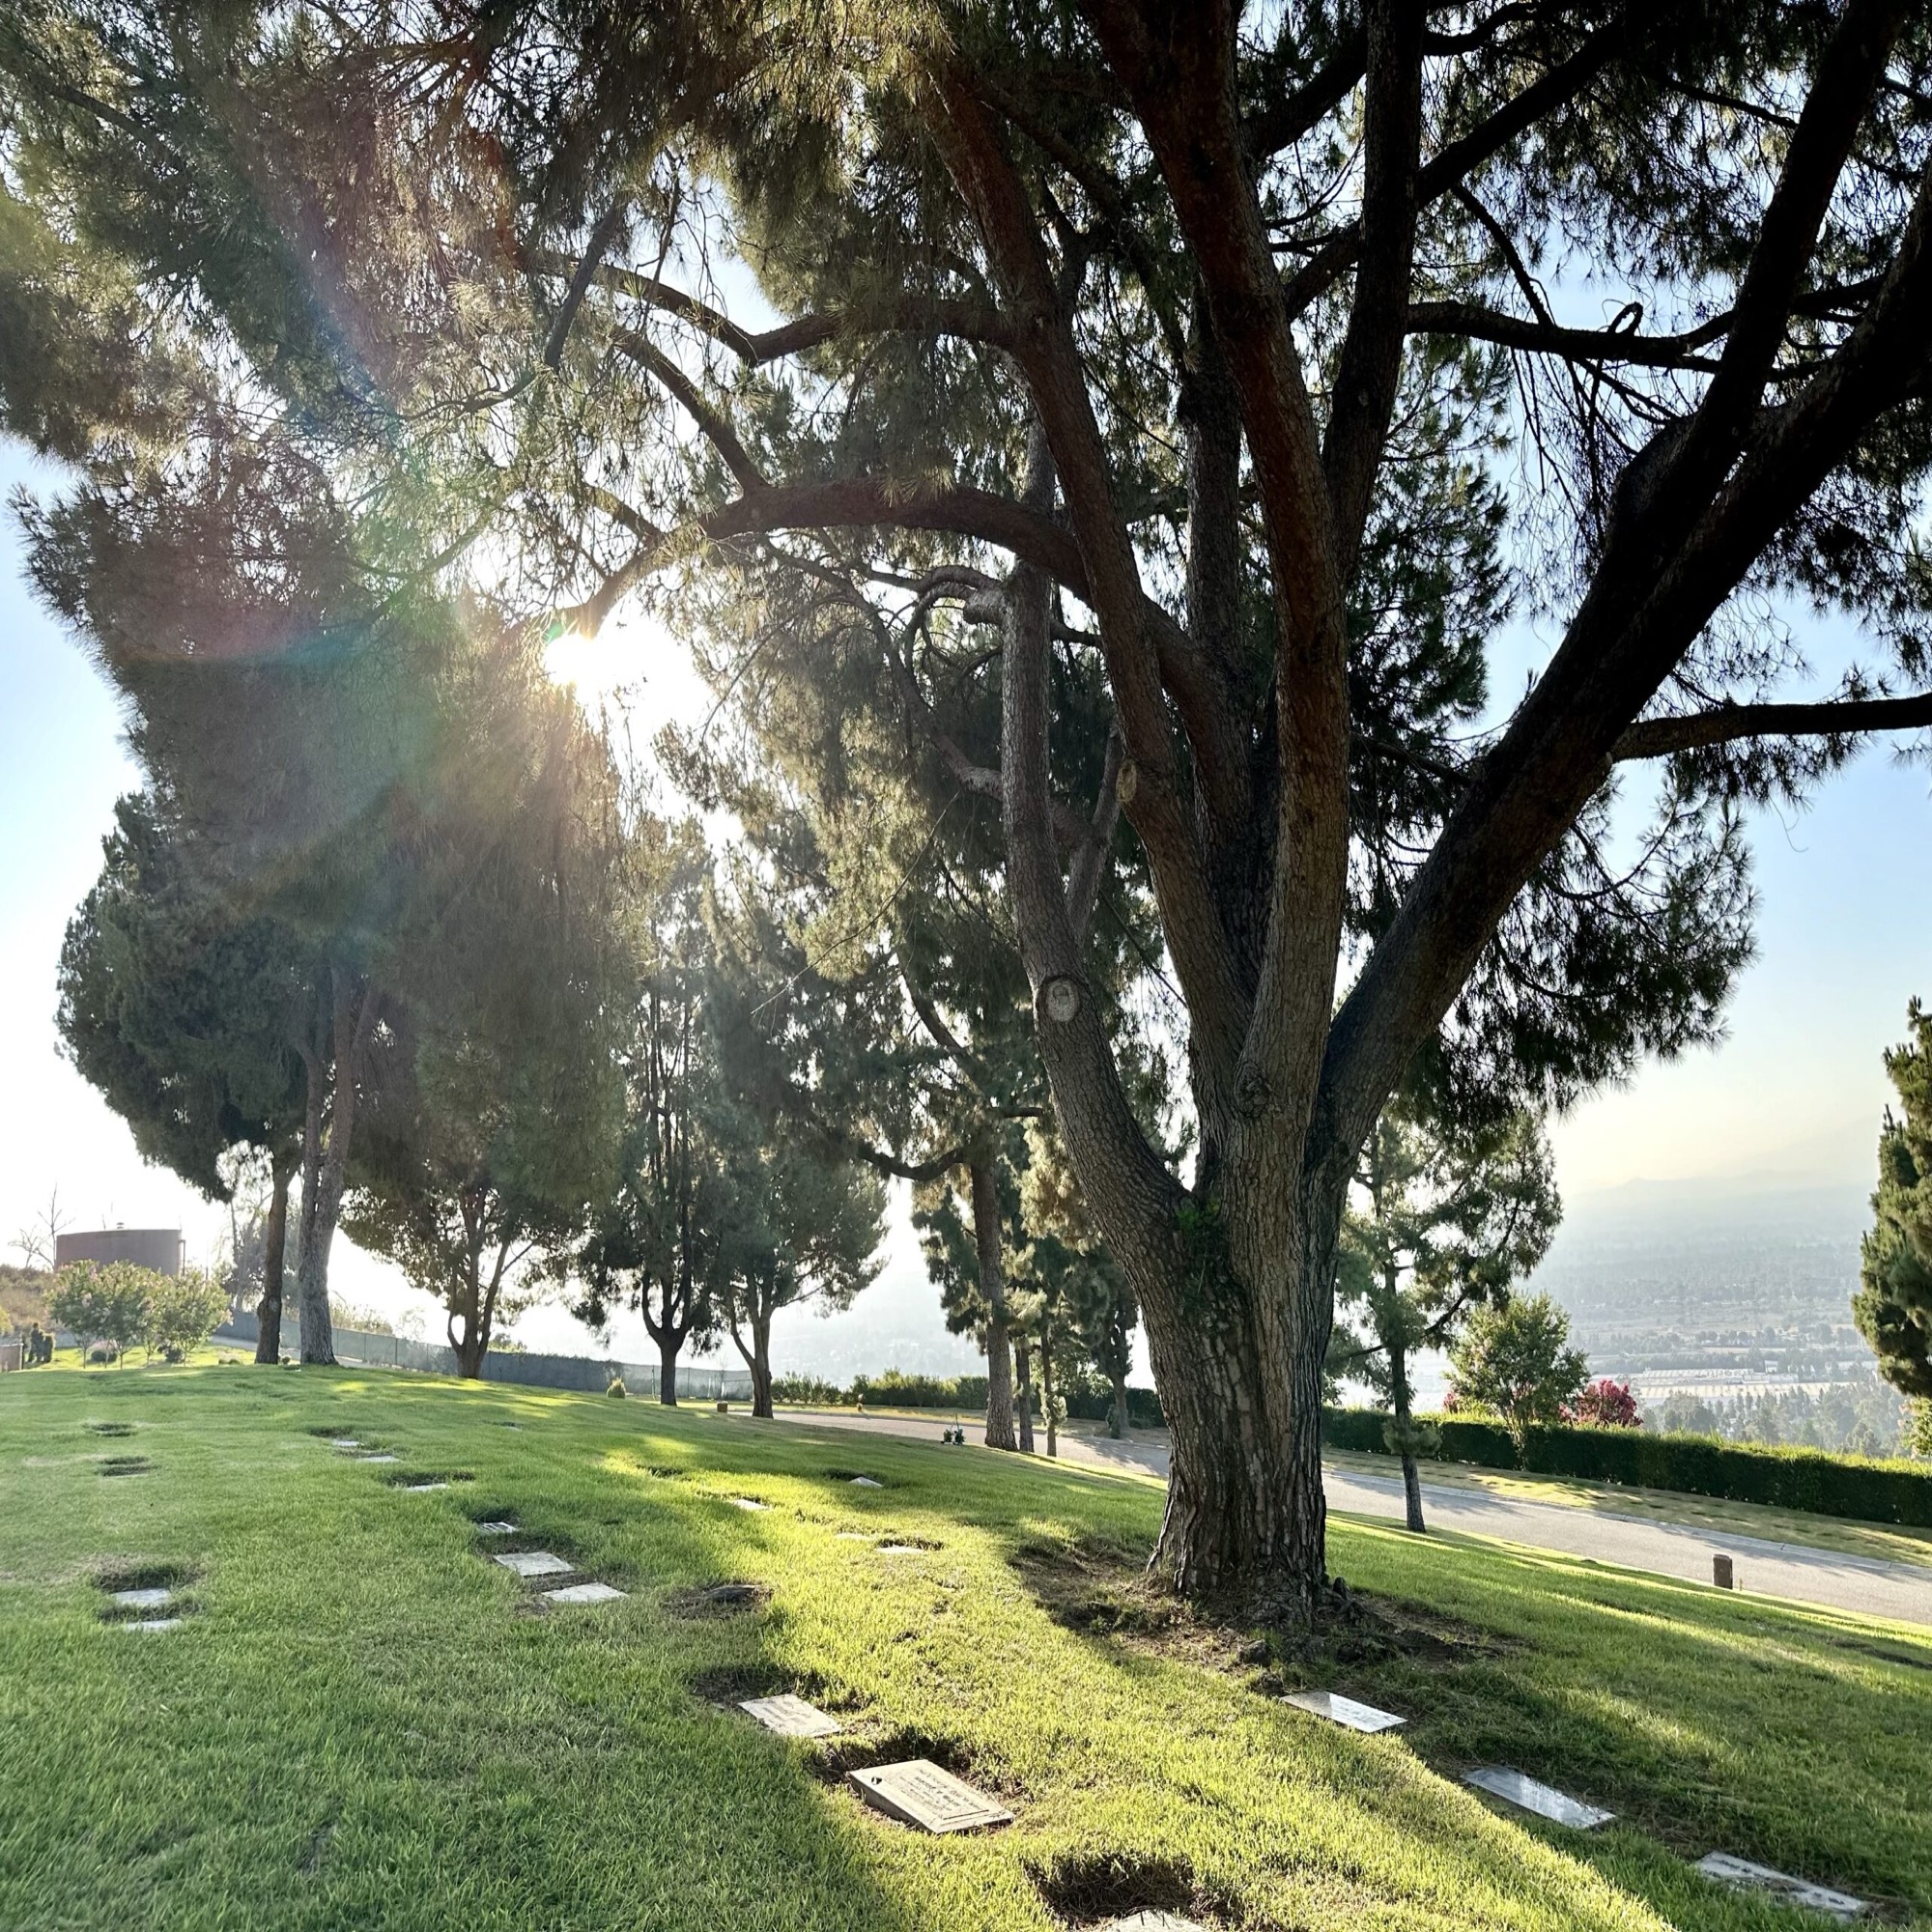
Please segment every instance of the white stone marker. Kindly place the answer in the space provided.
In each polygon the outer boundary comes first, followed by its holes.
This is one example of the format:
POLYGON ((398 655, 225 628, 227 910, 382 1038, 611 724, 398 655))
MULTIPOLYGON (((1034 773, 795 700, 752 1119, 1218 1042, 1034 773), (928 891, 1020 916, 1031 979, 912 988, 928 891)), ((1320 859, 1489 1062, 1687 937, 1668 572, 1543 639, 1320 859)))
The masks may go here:
POLYGON ((1583 1804, 1513 1769, 1492 1766, 1464 1772, 1463 1781, 1549 1821, 1579 1830, 1591 1830, 1612 1819, 1615 1813, 1583 1804))
POLYGON ((864 1475, 858 1475, 850 1479, 851 1486, 872 1489, 879 1489, 884 1486, 877 1480, 864 1475))
POLYGON ((487 1536, 495 1536, 514 1534, 517 1527, 512 1521, 497 1520, 477 1522, 474 1527, 477 1534, 487 1536))
POLYGON ((1359 1732, 1374 1734, 1402 1726, 1406 1721, 1403 1718, 1328 1690, 1313 1690, 1288 1694, 1283 1701, 1312 1715, 1359 1732))
POLYGON ((111 1600, 119 1607, 145 1609, 164 1607, 170 1601, 173 1593, 169 1587, 148 1587, 120 1590, 112 1593, 111 1600))
POLYGON ((738 1496, 731 1499, 735 1506, 743 1510, 755 1512, 769 1509, 769 1504, 753 1498, 738 1496))
POLYGON ((420 1493, 447 1490, 450 1486, 448 1482, 440 1480, 430 1480, 406 1484, 402 1486, 407 1493, 420 1493))
POLYGON ((1867 1903, 1853 1896, 1721 1852, 1713 1852, 1697 1861, 1695 1868, 1713 1880, 1738 1889, 1766 1891, 1789 1903, 1847 1920, 1864 1913, 1867 1903))
POLYGON ((331 1447, 344 1451, 355 1449, 361 1446, 359 1438, 348 1437, 329 1438, 331 1447))
POLYGON ((924 1553, 923 1546, 897 1542, 886 1542, 876 1546, 879 1553, 890 1554, 914 1554, 924 1553))
POLYGON ((166 1617, 156 1619, 144 1619, 130 1621, 122 1626, 126 1630, 152 1633, 166 1632, 180 1627, 183 1621, 181 1617, 166 1617))
POLYGON ((804 1738, 815 1738, 838 1734, 841 1728, 837 1720, 806 1700, 794 1694, 785 1693, 772 1697, 743 1700, 738 1707, 751 1715, 768 1729, 781 1735, 804 1738))
POLYGON ((1100 1932, 1205 1932, 1197 1922, 1164 1911, 1144 1910, 1127 1917, 1115 1919, 1100 1928, 1100 1932))
POLYGON ((392 1453, 370 1453, 358 1456, 354 1459, 370 1464, 393 1464, 399 1461, 399 1457, 392 1453))
POLYGON ((546 1601, 565 1605, 584 1605, 610 1602, 624 1598, 628 1593, 601 1581, 589 1581, 543 1592, 546 1601))
POLYGON ((868 1803, 901 1822, 911 1824, 936 1834, 1002 1825, 1011 1822, 1013 1814, 930 1761, 919 1759, 847 1774, 868 1803))
POLYGON ((492 1560, 522 1577, 529 1578, 569 1574, 575 1566, 554 1553, 540 1550, 497 1554, 492 1560))

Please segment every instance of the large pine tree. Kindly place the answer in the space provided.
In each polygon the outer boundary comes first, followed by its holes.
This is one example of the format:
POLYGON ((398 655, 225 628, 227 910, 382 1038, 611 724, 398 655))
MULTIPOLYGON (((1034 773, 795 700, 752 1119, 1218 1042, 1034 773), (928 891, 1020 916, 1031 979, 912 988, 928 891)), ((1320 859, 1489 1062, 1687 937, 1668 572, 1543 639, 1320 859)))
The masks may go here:
POLYGON ((952 8, 585 4, 134 8, 120 0, 30 0, 0 32, 8 139, 31 241, 0 299, 47 356, 0 358, 10 420, 52 446, 135 454, 137 408, 189 372, 247 369, 249 401, 420 556, 478 555, 587 628, 654 585, 701 620, 718 582, 821 573, 898 621, 942 607, 985 642, 952 664, 999 724, 982 745, 938 745, 905 707, 962 792, 999 804, 1003 884, 1053 1103, 1084 1194, 1142 1308, 1175 1449, 1160 1565, 1180 1586, 1305 1613, 1324 1574, 1319 1409, 1341 1220, 1358 1151, 1418 1053, 1436 1043, 1462 1094, 1547 1104, 1709 1036, 1749 934, 1741 807, 1804 792, 1867 731, 1925 725, 1925 582, 1908 541, 1932 450, 1931 22, 1906 0, 1502 3, 997 0, 952 8), (1185 1022, 1199 1158, 1183 1177, 1128 1098, 1085 911, 1117 805, 1129 864, 1146 866, 1185 1022), (1486 729, 1483 679, 1512 574, 1558 641, 1531 689, 1486 729), (1877 660, 1824 690, 1765 609, 1790 596, 1858 611, 1877 660), (1605 839, 1618 767, 1660 770, 1657 824, 1625 866, 1605 839), (130 400, 104 412, 85 389, 105 372, 130 400))

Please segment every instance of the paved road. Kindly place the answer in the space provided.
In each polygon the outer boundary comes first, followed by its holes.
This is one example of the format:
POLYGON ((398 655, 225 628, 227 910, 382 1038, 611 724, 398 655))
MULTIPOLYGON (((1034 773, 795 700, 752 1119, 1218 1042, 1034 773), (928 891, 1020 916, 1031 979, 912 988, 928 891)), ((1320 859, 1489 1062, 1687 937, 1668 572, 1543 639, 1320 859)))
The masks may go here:
MULTIPOLYGON (((1796 1545, 1495 1494, 1464 1486, 1425 1484, 1425 1511, 1433 1526, 1709 1583, 1714 1552, 1732 1554, 1740 1590, 1932 1628, 1932 1570, 1796 1545)), ((1161 1436, 1137 1436, 1122 1442, 1066 1432, 1059 1439, 1060 1454, 1066 1462, 1164 1478, 1169 1453, 1161 1436)), ((1324 1481, 1330 1509, 1379 1518, 1402 1518, 1401 1480, 1330 1467, 1324 1481)), ((849 1410, 785 1411, 789 1420, 936 1441, 953 1419, 858 1415, 849 1410)))

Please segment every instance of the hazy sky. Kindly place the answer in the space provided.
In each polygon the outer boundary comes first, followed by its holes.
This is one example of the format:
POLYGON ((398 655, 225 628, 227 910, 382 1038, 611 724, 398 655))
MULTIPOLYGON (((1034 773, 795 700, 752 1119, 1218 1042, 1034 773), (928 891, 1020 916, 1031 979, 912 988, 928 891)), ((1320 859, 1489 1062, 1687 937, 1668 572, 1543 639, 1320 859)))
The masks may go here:
MULTIPOLYGON (((1866 1179, 1887 1089, 1879 1055, 1901 1036, 1907 999, 1932 990, 1932 851, 1927 773, 1874 748, 1825 789, 1814 809, 1791 822, 1764 813, 1751 828, 1759 895, 1759 956, 1736 988, 1726 1043, 1673 1065, 1647 1067, 1628 1089, 1596 1096, 1554 1128, 1560 1181, 1573 1196, 1636 1179, 1731 1175, 1768 1166, 1833 1182, 1866 1179)), ((53 1021, 55 969, 66 921, 95 876, 115 796, 134 782, 114 700, 90 665, 33 602, 20 578, 18 530, 10 515, 0 535, 0 893, 6 938, 0 962, 0 1245, 43 1208, 52 1189, 80 1225, 184 1225, 193 1255, 212 1251, 223 1214, 135 1155, 127 1130, 58 1055, 53 1021)), ((647 740, 656 714, 692 705, 696 683, 666 640, 633 630, 562 648, 553 666, 588 693, 637 680, 635 735, 647 740)), ((908 1329, 933 1327, 915 1249, 901 1225, 885 1278, 867 1297, 873 1319, 902 1311, 908 1329)), ((386 1270, 339 1242, 335 1282, 350 1299, 402 1305, 386 1270)), ((564 1317, 535 1320, 529 1338, 539 1346, 582 1346, 585 1337, 564 1317)), ((8 492, 32 473, 18 454, 0 446, 0 483, 8 492)), ((1813 647, 1825 682, 1839 649, 1813 647)), ((639 1347, 641 1331, 612 1338, 622 1353, 639 1347)))

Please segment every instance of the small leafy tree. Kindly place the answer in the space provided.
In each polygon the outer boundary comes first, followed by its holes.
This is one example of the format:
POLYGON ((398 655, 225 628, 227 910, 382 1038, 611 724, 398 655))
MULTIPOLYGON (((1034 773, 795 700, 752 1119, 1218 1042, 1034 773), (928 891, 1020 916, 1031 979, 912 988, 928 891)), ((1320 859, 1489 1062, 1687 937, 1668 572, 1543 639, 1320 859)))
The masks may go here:
POLYGON ((204 1344, 229 1312, 229 1295, 223 1283, 208 1270, 190 1269, 172 1276, 156 1276, 147 1292, 143 1339, 150 1350, 159 1352, 167 1362, 180 1362, 204 1344))
POLYGON ((128 1263, 99 1264, 82 1261, 60 1270, 47 1302, 52 1321, 78 1334, 84 1344, 106 1341, 120 1356, 148 1334, 150 1299, 166 1278, 128 1263))
POLYGON ((1872 1198, 1874 1223, 1861 1244, 1861 1287, 1853 1303, 1854 1320, 1878 1357, 1879 1374, 1902 1392, 1924 1401, 1932 1398, 1932 1018, 1915 998, 1909 1009, 1910 1039, 1885 1055, 1885 1065, 1898 1095, 1900 1112, 1887 1111, 1878 1147, 1879 1180, 1872 1198))
POLYGON ((1564 1419, 1573 1423, 1598 1427, 1641 1428, 1642 1418, 1638 1404, 1627 1380, 1620 1383, 1604 1377, 1587 1384, 1565 1411, 1564 1419))
POLYGON ((1358 1376, 1390 1409, 1387 1443, 1402 1460, 1408 1529, 1425 1530, 1416 1457, 1435 1449, 1434 1428, 1412 1418, 1411 1362, 1416 1351, 1447 1345, 1475 1311, 1505 1301, 1512 1283, 1529 1272, 1546 1253, 1561 1213, 1548 1147, 1534 1114, 1520 1109, 1472 1122, 1447 1118, 1419 1088, 1386 1110, 1361 1154, 1355 1202, 1345 1219, 1338 1272, 1337 1302, 1364 1317, 1369 1333, 1364 1342, 1339 1328, 1329 1355, 1334 1374, 1358 1376))
POLYGON ((1463 1337, 1451 1348, 1451 1406, 1458 1409, 1475 1408, 1494 1413, 1508 1432, 1520 1457, 1529 1428, 1561 1422, 1565 1407, 1576 1401, 1589 1378, 1583 1352, 1569 1346, 1569 1319, 1546 1293, 1474 1310, 1463 1337))

